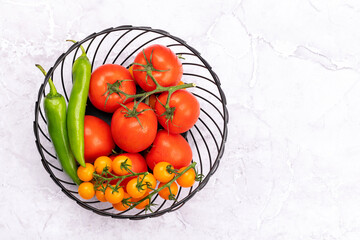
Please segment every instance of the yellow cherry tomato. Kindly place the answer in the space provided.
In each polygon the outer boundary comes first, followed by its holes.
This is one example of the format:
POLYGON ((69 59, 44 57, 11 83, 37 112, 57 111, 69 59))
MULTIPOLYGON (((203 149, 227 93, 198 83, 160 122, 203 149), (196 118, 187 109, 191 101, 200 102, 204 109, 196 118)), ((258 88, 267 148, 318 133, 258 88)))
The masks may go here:
POLYGON ((95 194, 94 185, 90 182, 84 182, 80 184, 78 188, 78 192, 79 194, 82 198, 87 200, 93 198, 95 194))
MULTIPOLYGON (((192 168, 190 168, 190 169, 183 173, 176 181, 181 187, 183 187, 187 188, 193 186, 194 182, 195 184, 195 179, 196 175, 195 170, 192 168)), ((181 174, 186 167, 184 167, 178 170, 179 174, 180 172, 181 174)))
POLYGON ((153 174, 149 173, 144 177, 142 174, 140 177, 140 181, 143 177, 144 178, 143 183, 145 183, 147 186, 147 193, 151 192, 152 190, 153 192, 153 188, 154 190, 157 184, 157 181, 153 174))
MULTIPOLYGON (((176 183, 174 181, 170 186, 170 191, 168 187, 167 187, 163 189, 158 193, 160 197, 166 200, 169 200, 170 192, 171 189, 171 193, 175 196, 177 195, 178 191, 178 187, 176 183)), ((159 188, 160 188, 167 183, 160 183, 158 187, 159 188)))
MULTIPOLYGON (((100 191, 101 187, 98 187, 96 191, 95 190, 95 195, 98 200, 102 202, 106 202, 107 201, 105 197, 105 193, 102 191, 100 191)), ((104 187, 107 185, 103 184, 103 188, 104 187)))
POLYGON ((172 168, 170 169, 174 170, 173 166, 169 163, 165 162, 160 162, 156 164, 153 170, 154 177, 159 181, 164 183, 168 182, 173 179, 173 178, 175 174, 173 173, 169 173, 167 169, 168 168, 172 168), (171 167, 168 167, 169 166, 171 167))
MULTIPOLYGON (((137 205, 136 204, 135 208, 140 209, 144 209, 145 207, 145 206, 149 205, 150 202, 149 199, 147 199, 141 202, 137 205)), ((137 202, 146 197, 147 195, 148 197, 148 193, 146 193, 143 197, 137 198, 132 198, 131 201, 133 202, 137 202)))
POLYGON ((80 166, 77 170, 77 174, 80 179, 81 180, 87 182, 87 181, 91 181, 93 178, 93 173, 95 170, 94 166, 90 163, 86 163, 86 166, 84 167, 80 166))
POLYGON ((101 174, 104 168, 107 167, 109 172, 112 170, 112 161, 109 157, 105 156, 100 156, 102 157, 99 157, 95 160, 94 165, 95 171, 99 174, 101 174))
POLYGON ((124 192, 124 196, 122 201, 116 204, 113 204, 113 207, 119 211, 124 211, 128 209, 129 207, 129 206, 124 204, 123 202, 125 199, 129 199, 127 200, 131 201, 131 197, 128 193, 124 192))
MULTIPOLYGON (((111 189, 113 188, 108 187, 105 191, 105 199, 109 202, 113 204, 115 204, 121 202, 124 196, 124 191, 122 187, 121 187, 116 190, 111 189)), ((115 185, 111 185, 114 187, 115 187, 115 185)))
POLYGON ((126 175, 130 173, 131 172, 129 172, 123 168, 121 168, 121 164, 124 163, 126 163, 127 164, 129 169, 131 170, 132 168, 132 162, 130 158, 122 155, 123 156, 119 156, 115 157, 112 163, 112 169, 115 174, 120 175, 126 175))
MULTIPOLYGON (((145 183, 141 183, 142 186, 140 187, 138 187, 138 180, 139 179, 135 178, 129 181, 126 186, 126 191, 131 197, 135 198, 139 198, 143 196, 146 192, 147 191, 147 187, 145 183)), ((140 183, 140 180, 139 181, 140 183)))

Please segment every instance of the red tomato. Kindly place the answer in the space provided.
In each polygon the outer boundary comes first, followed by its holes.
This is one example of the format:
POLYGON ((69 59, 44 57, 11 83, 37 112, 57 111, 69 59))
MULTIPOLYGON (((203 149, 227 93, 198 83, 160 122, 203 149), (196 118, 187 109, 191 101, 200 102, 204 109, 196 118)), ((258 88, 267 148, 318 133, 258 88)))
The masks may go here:
MULTIPOLYGON (((155 138, 157 130, 157 120, 156 116, 154 112, 149 106, 144 103, 140 103, 135 111, 142 112, 136 116, 138 117, 130 116, 126 116, 130 113, 123 107, 122 107, 115 111, 112 117, 111 124, 111 130, 113 138, 117 146, 127 152, 133 153, 143 151, 151 145, 155 138)), ((133 110, 134 102, 130 102, 125 105, 130 111, 133 110)))
POLYGON ((170 109, 165 112, 165 108, 162 106, 166 104, 168 92, 162 93, 158 98, 159 101, 156 101, 155 107, 155 111, 158 117, 159 123, 167 130, 171 133, 182 133, 188 131, 195 124, 199 117, 200 113, 200 106, 198 101, 194 95, 187 91, 182 89, 173 93, 170 97, 169 105, 170 109))
POLYGON ((156 164, 160 162, 167 162, 171 164, 175 169, 179 169, 183 167, 187 166, 191 163, 192 157, 192 151, 187 141, 179 134, 173 134, 169 133, 165 130, 160 130, 157 135, 153 143, 152 147, 146 156, 146 160, 149 167, 153 169, 156 164))
POLYGON ((132 101, 132 98, 128 99, 124 102, 125 96, 121 94, 120 95, 112 91, 108 92, 109 88, 108 84, 112 84, 117 83, 113 87, 122 91, 128 94, 132 95, 136 94, 136 88, 135 83, 132 78, 128 70, 124 67, 120 65, 112 64, 106 64, 99 67, 92 73, 90 82, 89 93, 89 98, 92 104, 97 108, 102 111, 111 113, 121 106, 119 103, 125 103, 132 101), (120 80, 125 80, 120 83, 117 81, 122 81, 120 80))
POLYGON ((144 49, 146 60, 144 56, 143 51, 139 52, 134 61, 133 73, 135 81, 137 82, 140 87, 146 91, 150 91, 155 90, 156 86, 152 79, 147 75, 146 71, 138 71, 140 70, 147 69, 142 66, 135 64, 138 63, 143 65, 147 65, 146 58, 150 63, 150 57, 152 53, 151 65, 156 69, 151 71, 153 76, 160 85, 166 87, 170 86, 174 86, 178 84, 182 76, 183 72, 182 64, 176 55, 172 52, 170 48, 161 45, 152 45, 144 49), (160 70, 162 71, 155 71, 160 70))
POLYGON ((95 161, 97 157, 104 156, 108 156, 112 151, 116 147, 112 138, 110 126, 104 121, 94 116, 86 115, 84 119, 84 141, 85 147, 84 151, 85 161, 91 163, 95 161))
MULTIPOLYGON (((138 153, 122 153, 124 154, 120 154, 111 156, 109 157, 113 160, 118 156, 125 156, 131 159, 132 163, 132 167, 131 170, 136 173, 147 172, 148 170, 146 162, 143 156, 138 153)), ((120 185, 121 186, 125 187, 130 180, 136 177, 128 177, 123 180, 120 185)), ((117 180, 113 180, 110 184, 116 184, 117 180)))

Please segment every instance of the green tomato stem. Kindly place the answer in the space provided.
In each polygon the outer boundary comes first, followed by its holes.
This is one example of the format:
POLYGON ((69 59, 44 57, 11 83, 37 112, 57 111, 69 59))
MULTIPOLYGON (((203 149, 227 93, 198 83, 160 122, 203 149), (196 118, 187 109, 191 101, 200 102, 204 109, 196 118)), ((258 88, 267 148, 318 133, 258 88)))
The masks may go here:
POLYGON ((128 177, 143 175, 147 175, 149 173, 147 172, 135 173, 131 171, 133 173, 129 174, 120 176, 117 176, 109 172, 106 173, 109 174, 113 177, 105 177, 101 175, 96 173, 96 172, 93 173, 93 177, 94 176, 101 179, 105 181, 109 181, 109 182, 116 179, 120 179, 122 180, 128 177))
MULTIPOLYGON (((142 112, 135 111, 141 102, 151 95, 156 93, 168 91, 168 95, 166 104, 164 106, 166 110, 170 108, 169 105, 171 94, 180 89, 191 88, 197 86, 193 83, 178 85, 174 86, 166 87, 161 86, 155 78, 152 73, 153 71, 158 72, 163 72, 170 71, 170 69, 163 70, 157 69, 153 66, 152 61, 153 51, 151 52, 150 59, 147 58, 144 50, 142 51, 145 61, 146 59, 146 64, 134 63, 132 65, 137 65, 142 67, 144 69, 137 69, 133 71, 145 72, 146 74, 145 80, 147 81, 149 77, 150 77, 156 86, 154 90, 147 92, 132 95, 124 92, 120 90, 116 87, 115 91, 111 92, 107 91, 104 94, 108 93, 108 97, 113 93, 121 94, 125 96, 124 103, 127 99, 132 98, 136 99, 140 98, 140 100, 135 103, 132 111, 127 109, 128 113, 126 117, 138 117, 136 116, 142 112)), ((124 107, 125 106, 121 103, 119 104, 124 107)), ((138 120, 140 125, 141 125, 140 121, 138 120)), ((106 100, 105 103, 106 105, 106 100)))
POLYGON ((137 202, 132 205, 132 208, 136 206, 142 202, 143 201, 147 199, 149 199, 149 201, 151 201, 151 197, 159 192, 163 189, 172 186, 170 185, 174 182, 181 176, 191 168, 195 168, 196 162, 194 162, 188 166, 181 172, 180 173, 176 172, 177 173, 175 177, 172 180, 165 184, 161 187, 157 189, 156 189, 151 193, 142 199, 141 199, 137 202))
MULTIPOLYGON (((117 179, 121 180, 122 181, 118 181, 115 188, 118 188, 119 184, 126 178, 128 177, 144 175, 145 176, 149 174, 149 172, 134 173, 131 169, 127 168, 126 170, 132 173, 130 174, 121 176, 117 176, 105 170, 104 174, 109 174, 113 177, 106 177, 101 175, 94 172, 93 175, 97 180, 97 185, 96 183, 93 189, 98 190, 98 188, 103 182, 107 182, 107 188, 109 185, 110 181, 117 179), (100 178, 101 182, 98 182, 100 178)), ((197 162, 193 162, 193 163, 186 167, 183 171, 180 172, 174 171, 175 175, 176 174, 174 178, 172 180, 165 184, 161 187, 157 189, 153 189, 152 188, 153 192, 136 202, 132 202, 133 205, 130 207, 133 208, 148 198, 150 202, 152 197, 153 196, 159 192, 163 189, 172 186, 170 185, 174 182, 181 176, 191 168, 195 168, 197 162)), ((140 183, 141 185, 144 179, 143 177, 140 183)))

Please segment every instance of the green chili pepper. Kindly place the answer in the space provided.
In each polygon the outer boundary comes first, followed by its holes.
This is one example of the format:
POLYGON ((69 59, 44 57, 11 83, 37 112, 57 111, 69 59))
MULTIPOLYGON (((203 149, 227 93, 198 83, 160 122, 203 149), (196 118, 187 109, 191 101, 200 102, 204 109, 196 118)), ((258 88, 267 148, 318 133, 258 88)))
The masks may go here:
MULTIPOLYGON (((81 166, 85 167, 84 150, 84 120, 86 105, 88 94, 91 75, 91 64, 82 45, 81 47, 82 52, 81 56, 76 59, 72 67, 73 85, 69 101, 67 113, 67 123, 68 135, 71 149, 76 159, 81 166)), ((75 43, 75 41, 69 40, 75 43)))
MULTIPOLYGON (((66 103, 64 97, 58 93, 50 77, 48 81, 50 88, 50 92, 46 96, 44 100, 44 108, 47 121, 48 129, 49 134, 53 144, 58 158, 64 171, 68 174, 75 183, 79 185, 81 182, 77 175, 77 164, 73 155, 70 148, 67 132, 66 121, 66 103)), ((46 77, 46 72, 40 65, 36 64, 36 65, 43 73, 46 77)))

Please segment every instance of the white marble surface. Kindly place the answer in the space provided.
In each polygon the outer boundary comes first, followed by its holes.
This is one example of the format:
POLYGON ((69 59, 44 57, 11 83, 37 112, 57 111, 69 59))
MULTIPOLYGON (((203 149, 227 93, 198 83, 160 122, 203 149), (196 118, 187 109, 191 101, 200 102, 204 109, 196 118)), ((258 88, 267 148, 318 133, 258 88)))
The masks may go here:
POLYGON ((282 240, 289 239, 360 240, 360 83, 360 2, 356 0, 257 0, 164 1, 54 1, 0 0, 0 90, 1 108, 0 137, 1 141, 0 208, 0 227, 1 239, 97 239, 144 239, 150 237, 156 239, 191 239, 204 238, 211 239, 282 240), (201 52, 219 76, 228 101, 230 116, 228 140, 225 153, 219 168, 206 187, 178 211, 156 218, 139 221, 117 220, 99 216, 80 207, 60 191, 43 168, 34 141, 32 126, 37 91, 43 79, 33 64, 41 62, 47 69, 67 47, 66 38, 81 39, 93 32, 125 24, 160 28, 182 38, 201 52))

